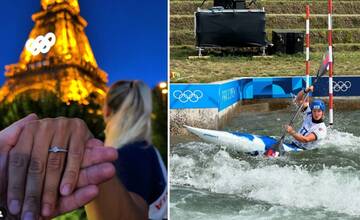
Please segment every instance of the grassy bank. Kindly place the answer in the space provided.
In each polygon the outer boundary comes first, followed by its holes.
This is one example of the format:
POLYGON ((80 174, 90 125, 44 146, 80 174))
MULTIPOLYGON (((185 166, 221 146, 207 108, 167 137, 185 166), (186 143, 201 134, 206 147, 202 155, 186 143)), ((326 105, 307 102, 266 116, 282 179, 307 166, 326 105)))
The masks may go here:
MULTIPOLYGON (((188 59, 189 54, 195 55, 195 51, 187 47, 180 48, 171 48, 171 61, 170 68, 175 76, 170 81, 174 83, 187 82, 211 82, 230 79, 237 77, 270 76, 280 76, 303 75, 305 74, 305 54, 287 55, 275 55, 271 58, 255 58, 250 55, 243 55, 227 53, 215 54, 216 53, 210 54, 210 58, 206 59, 188 59)), ((360 52, 353 52, 349 53, 345 52, 334 52, 334 58, 335 62, 334 67, 334 75, 360 75, 360 52)), ((311 74, 315 74, 320 64, 320 61, 323 55, 321 52, 311 53, 312 64, 311 62, 311 74)))

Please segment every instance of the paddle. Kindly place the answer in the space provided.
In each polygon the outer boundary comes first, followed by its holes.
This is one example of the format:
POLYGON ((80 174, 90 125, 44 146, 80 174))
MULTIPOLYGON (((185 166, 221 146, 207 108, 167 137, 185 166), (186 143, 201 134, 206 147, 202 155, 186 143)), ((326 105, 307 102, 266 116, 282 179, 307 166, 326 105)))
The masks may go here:
MULTIPOLYGON (((325 58, 322 61, 317 73, 315 80, 313 81, 312 85, 315 85, 322 76, 326 73, 328 65, 329 65, 329 57, 330 59, 328 52, 325 54, 325 58)), ((268 149, 273 149, 278 152, 279 152, 280 155, 284 155, 285 151, 283 146, 283 142, 285 138, 286 134, 286 131, 284 130, 283 134, 279 140, 273 145, 268 149)), ((305 101, 309 95, 309 93, 308 91, 303 99, 302 104, 298 107, 296 112, 291 119, 288 125, 291 126, 293 125, 295 119, 301 111, 303 108, 305 101)), ((267 151, 265 154, 267 155, 267 151)))

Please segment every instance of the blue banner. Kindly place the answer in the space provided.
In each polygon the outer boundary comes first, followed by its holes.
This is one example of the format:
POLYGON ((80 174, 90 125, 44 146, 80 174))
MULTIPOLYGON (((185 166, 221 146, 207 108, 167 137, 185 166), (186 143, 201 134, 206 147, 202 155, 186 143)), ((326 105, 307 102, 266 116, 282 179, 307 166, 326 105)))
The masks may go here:
POLYGON ((219 84, 170 84, 170 109, 195 108, 219 108, 219 84))
MULTIPOLYGON (((334 97, 338 96, 342 97, 351 96, 360 96, 360 87, 355 85, 360 85, 360 77, 352 76, 345 76, 341 77, 334 77, 333 80, 333 93, 334 97)), ((322 78, 317 84, 317 85, 314 90, 313 96, 328 96, 329 94, 329 78, 327 77, 322 77, 322 78)))
POLYGON ((222 110, 232 105, 240 100, 240 89, 239 80, 237 80, 229 82, 219 85, 219 104, 218 109, 221 110, 222 110))
MULTIPOLYGON (((305 88, 306 84, 306 77, 261 77, 257 78, 242 78, 231 81, 220 83, 196 84, 170 84, 170 109, 193 108, 216 108, 220 111, 232 105, 240 100, 247 99, 278 98, 290 98, 296 95, 301 89, 305 88)), ((333 90, 334 96, 360 96, 360 87, 356 87, 355 85, 360 85, 360 77, 354 76, 344 76, 340 77, 334 77, 333 82, 333 90)), ((328 77, 322 77, 316 86, 314 91, 313 96, 328 96, 329 81, 328 77)), ((310 78, 310 82, 315 78, 310 78)))

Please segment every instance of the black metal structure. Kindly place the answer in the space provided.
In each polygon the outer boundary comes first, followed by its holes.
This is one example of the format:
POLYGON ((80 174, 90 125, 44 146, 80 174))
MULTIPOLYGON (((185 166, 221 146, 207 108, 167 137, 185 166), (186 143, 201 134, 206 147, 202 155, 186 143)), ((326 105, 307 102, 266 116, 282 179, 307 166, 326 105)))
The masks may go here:
POLYGON ((219 10, 215 11, 211 10, 198 10, 195 15, 196 46, 201 48, 208 47, 263 47, 267 46, 265 27, 265 12, 262 10, 219 10))
POLYGON ((272 41, 274 45, 273 50, 274 53, 284 53, 288 54, 301 53, 304 51, 304 37, 305 35, 304 31, 292 30, 273 30, 272 33, 272 41))

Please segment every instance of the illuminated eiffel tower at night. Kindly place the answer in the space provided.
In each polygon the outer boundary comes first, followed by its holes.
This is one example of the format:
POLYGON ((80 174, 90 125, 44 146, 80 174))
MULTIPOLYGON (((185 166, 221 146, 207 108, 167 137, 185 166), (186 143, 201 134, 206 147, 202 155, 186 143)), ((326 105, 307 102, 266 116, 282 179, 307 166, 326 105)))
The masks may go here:
POLYGON ((5 66, 6 82, 0 90, 0 101, 12 101, 17 95, 25 93, 36 94, 42 91, 47 91, 55 93, 65 102, 76 101, 82 104, 87 104, 89 95, 95 94, 99 103, 104 98, 106 90, 107 74, 99 68, 96 61, 89 42, 84 30, 87 25, 85 19, 80 16, 80 9, 78 0, 41 0, 41 6, 42 10, 32 15, 32 19, 35 24, 29 35, 22 52, 18 63, 5 66))

